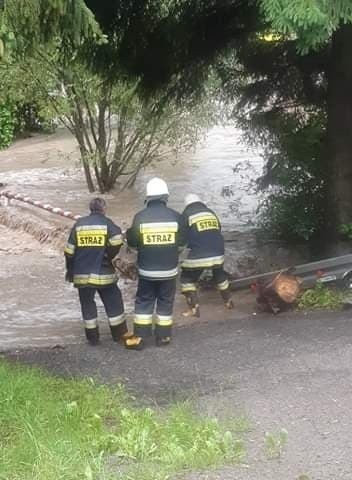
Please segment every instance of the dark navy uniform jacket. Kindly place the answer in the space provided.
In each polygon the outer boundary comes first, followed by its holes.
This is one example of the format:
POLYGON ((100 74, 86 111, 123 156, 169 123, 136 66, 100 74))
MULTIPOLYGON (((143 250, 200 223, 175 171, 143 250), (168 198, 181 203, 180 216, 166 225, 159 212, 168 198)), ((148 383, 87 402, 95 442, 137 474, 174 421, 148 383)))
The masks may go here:
POLYGON ((82 218, 78 220, 72 229, 65 247, 66 264, 68 273, 76 287, 80 287, 91 286, 99 288, 116 283, 117 279, 117 275, 112 265, 111 261, 119 251, 123 242, 121 229, 108 218, 102 214, 97 213, 93 213, 88 216, 82 218))
POLYGON ((183 243, 180 222, 180 214, 167 206, 165 202, 161 200, 151 200, 147 203, 147 207, 135 215, 132 226, 127 232, 127 237, 128 245, 138 250, 138 269, 140 277, 151 280, 156 280, 171 279, 176 277, 178 272, 178 248, 183 243))
POLYGON ((224 240, 221 231, 221 225, 218 217, 211 209, 201 202, 195 202, 186 207, 182 215, 183 230, 185 231, 186 244, 190 251, 187 259, 183 262, 182 266, 186 268, 210 268, 223 265, 224 261, 224 240))

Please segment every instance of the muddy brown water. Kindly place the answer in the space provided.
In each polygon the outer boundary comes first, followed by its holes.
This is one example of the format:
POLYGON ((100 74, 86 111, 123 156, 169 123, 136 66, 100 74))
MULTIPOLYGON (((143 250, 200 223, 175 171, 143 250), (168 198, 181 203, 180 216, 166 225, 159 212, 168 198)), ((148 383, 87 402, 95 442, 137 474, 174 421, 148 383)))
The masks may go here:
MULTIPOLYGON (((241 134, 234 127, 215 127, 210 131, 205 141, 194 150, 177 158, 173 157, 149 167, 141 172, 134 187, 121 193, 118 188, 104 196, 108 201, 109 215, 122 223, 128 224, 136 210, 143 206, 145 185, 149 178, 155 175, 163 177, 168 183, 170 191, 170 206, 182 211, 184 195, 190 192, 199 194, 220 216, 225 230, 244 230, 252 223, 258 202, 256 194, 248 190, 248 181, 261 173, 263 164, 259 153, 249 149, 241 141, 241 134), (240 162, 244 167, 238 171, 233 170, 240 162)), ((87 192, 83 175, 78 163, 78 149, 72 136, 64 130, 59 130, 55 135, 37 136, 16 142, 12 147, 0 153, 0 182, 6 184, 6 188, 29 195, 36 199, 72 210, 76 213, 84 214, 87 210, 87 204, 92 195, 87 192)))

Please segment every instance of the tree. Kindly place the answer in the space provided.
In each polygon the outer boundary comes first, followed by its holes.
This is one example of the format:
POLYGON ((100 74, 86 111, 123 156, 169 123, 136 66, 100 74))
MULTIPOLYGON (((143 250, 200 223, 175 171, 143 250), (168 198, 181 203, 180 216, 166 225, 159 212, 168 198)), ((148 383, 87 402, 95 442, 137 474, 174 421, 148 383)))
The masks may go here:
POLYGON ((326 61, 321 72, 321 78, 315 81, 319 84, 324 79, 327 85, 326 94, 326 109, 327 117, 325 143, 327 156, 329 201, 331 206, 330 211, 330 223, 335 235, 341 225, 352 222, 352 164, 351 160, 352 144, 352 94, 350 86, 352 79, 352 59, 350 53, 350 47, 352 40, 352 3, 348 0, 312 2, 307 3, 302 0, 295 2, 286 2, 282 0, 262 0, 264 12, 276 31, 296 37, 299 50, 304 51, 327 49, 326 61))
POLYGON ((75 47, 79 46, 84 40, 93 39, 98 42, 104 41, 100 28, 93 15, 83 0, 20 0, 1 0, 0 5, 0 58, 5 55, 10 55, 13 50, 24 57, 29 54, 39 45, 44 45, 51 42, 55 38, 60 37, 65 43, 75 47))
POLYGON ((30 92, 35 92, 33 99, 38 99, 48 119, 56 118, 73 134, 77 142, 88 188, 91 192, 97 189, 102 193, 111 190, 118 180, 125 186, 132 186, 139 171, 152 162, 160 161, 172 152, 174 155, 191 148, 200 140, 207 128, 217 122, 220 117, 215 96, 210 93, 210 87, 201 98, 184 100, 177 102, 160 93, 152 95, 145 99, 138 94, 138 80, 133 81, 126 79, 116 80, 93 73, 81 59, 78 50, 72 52, 72 58, 68 58, 68 52, 61 53, 61 44, 59 43, 49 49, 37 49, 26 60, 3 63, 0 72, 7 73, 2 78, 10 83, 8 93, 13 101, 17 98, 27 97, 30 92), (17 77, 20 81, 11 83, 17 77), (22 80, 26 80, 22 86, 22 80))
MULTIPOLYGON (((238 60, 232 76, 237 76, 239 68, 250 81, 253 65, 240 63, 245 51, 256 51, 258 38, 271 34, 275 39, 276 52, 288 72, 294 72, 294 78, 302 93, 298 118, 305 119, 313 108, 313 117, 321 117, 320 144, 314 154, 322 167, 328 200, 324 206, 330 210, 325 217, 325 232, 328 228, 336 235, 340 224, 352 222, 352 164, 350 160, 352 136, 352 106, 351 91, 352 61, 349 51, 352 38, 352 6, 350 0, 314 0, 310 2, 303 0, 262 0, 258 2, 233 0, 212 0, 208 2, 200 2, 196 0, 186 0, 179 2, 170 2, 169 15, 148 34, 142 48, 133 53, 126 64, 133 69, 137 69, 148 88, 159 87, 177 76, 178 91, 192 91, 206 66, 217 62, 218 55, 229 51, 238 60), (153 57, 153 52, 157 51, 157 45, 162 45, 163 68, 161 74, 152 62, 134 62, 134 57, 139 58, 147 52, 148 61, 153 57), (165 25, 172 35, 165 33, 165 25)), ((274 82, 270 99, 266 91, 253 92, 253 103, 262 95, 268 101, 274 103, 277 96, 281 96, 280 88, 276 89, 274 82)), ((264 74, 264 80, 273 80, 269 64, 264 74)), ((292 107, 288 103, 287 107, 280 107, 289 116, 292 107)), ((267 132, 273 131, 273 124, 268 124, 267 132)), ((263 112, 268 109, 268 104, 262 104, 263 112)), ((293 85, 294 81, 289 81, 288 85, 293 85)), ((262 62, 257 55, 257 62, 262 62)))
MULTIPOLYGON (((352 96, 351 92, 352 62, 349 52, 352 36, 352 8, 350 0, 258 0, 161 0, 157 2, 150 0, 105 0, 86 0, 85 5, 91 11, 108 41, 97 43, 96 39, 97 33, 90 35, 85 44, 85 58, 94 72, 104 77, 138 79, 139 90, 145 97, 163 89, 167 90, 169 98, 181 98, 194 94, 207 76, 208 68, 218 63, 219 56, 229 53, 237 59, 233 75, 237 75, 238 67, 251 80, 252 65, 240 63, 244 53, 257 48, 259 38, 271 34, 275 40, 275 45, 282 50, 280 58, 289 71, 294 71, 299 91, 309 93, 305 107, 302 101, 296 120, 309 116, 310 105, 314 105, 314 116, 322 121, 321 136, 324 147, 318 161, 323 165, 330 212, 328 218, 332 230, 336 233, 340 224, 352 221, 352 163, 350 159, 352 136, 352 96), (324 101, 313 97, 316 93, 325 95, 324 101)), ((58 22, 54 20, 49 32, 65 28, 69 38, 75 39, 73 22, 63 15, 58 22)), ((35 38, 46 38, 46 27, 42 36, 40 23, 34 21, 34 26, 29 30, 36 32, 35 38)), ((43 14, 44 2, 37 0, 26 0, 26 4, 32 3, 40 7, 38 17, 43 14)), ((272 88, 271 102, 281 93, 272 88)), ((57 0, 60 4, 65 3, 67 15, 69 0, 57 0)), ((267 68, 265 79, 273 78, 267 68)), ((291 107, 281 109, 289 116, 291 107)), ((271 123, 267 131, 274 131, 271 123)), ((80 1, 79 6, 87 13, 80 1)), ((253 98, 260 96, 256 91, 253 98)), ((14 6, 15 0, 8 0, 14 6)), ((262 93, 268 99, 267 92, 262 93)))
MULTIPOLYGON (((141 98, 140 80, 136 74, 127 70, 119 61, 136 42, 136 37, 130 35, 131 15, 140 26, 140 35, 155 22, 163 18, 162 2, 146 2, 141 6, 136 2, 120 2, 114 16, 114 27, 119 27, 119 31, 104 36, 90 11, 84 3, 60 0, 49 2, 48 11, 44 1, 26 0, 17 12, 12 1, 7 0, 4 16, 8 30, 13 33, 15 43, 8 59, 3 59, 3 65, 10 77, 19 68, 29 84, 33 85, 53 117, 57 117, 77 139, 89 191, 93 191, 96 187, 102 192, 110 190, 121 176, 125 178, 124 184, 129 186, 134 182, 139 170, 150 163, 166 156, 171 150, 175 153, 194 146, 217 115, 216 99, 203 90, 203 95, 198 95, 178 101, 170 95, 170 88, 141 98), (113 72, 98 68, 98 58, 114 65, 113 72), (28 18, 28 28, 19 34, 18 29, 24 25, 18 15, 28 18), (41 29, 38 17, 46 20, 51 24, 47 31, 41 29), (74 19, 78 15, 77 32, 72 32, 74 19), (54 9, 54 20, 47 18, 50 10, 54 9), (68 36, 58 37, 57 32, 67 32, 68 36), (33 34, 35 41, 29 38, 33 34), (97 62, 94 66, 91 58, 97 62)), ((19 91, 23 93, 28 88, 24 85, 19 91)))

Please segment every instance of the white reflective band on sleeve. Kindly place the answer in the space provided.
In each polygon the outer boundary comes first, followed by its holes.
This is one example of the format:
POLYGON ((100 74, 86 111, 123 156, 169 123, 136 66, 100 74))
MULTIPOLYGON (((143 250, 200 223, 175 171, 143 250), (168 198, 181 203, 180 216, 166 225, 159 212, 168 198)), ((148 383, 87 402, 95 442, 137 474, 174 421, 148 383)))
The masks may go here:
POLYGON ((230 281, 226 280, 224 282, 217 284, 217 287, 220 291, 225 290, 229 288, 229 282, 230 281))
POLYGON ((171 326, 173 322, 172 317, 173 316, 157 315, 156 320, 156 324, 163 327, 171 326))
POLYGON ((109 317, 108 319, 111 326, 116 326, 121 324, 125 321, 125 317, 124 314, 121 315, 113 317, 109 317))
POLYGON ((199 259, 187 259, 182 263, 182 267, 189 268, 208 268, 210 267, 222 265, 224 262, 224 256, 222 255, 220 256, 203 258, 199 259))
POLYGON ((152 271, 141 269, 138 270, 139 274, 144 277, 151 278, 171 278, 177 276, 178 272, 178 268, 177 267, 171 270, 159 271, 152 271))
POLYGON ((153 316, 151 315, 135 314, 134 323, 138 325, 142 325, 147 326, 152 325, 153 316))
POLYGON ((123 243, 122 235, 121 234, 117 234, 117 235, 112 236, 109 240, 110 245, 115 246, 122 245, 123 243))
POLYGON ((92 329, 97 327, 97 319, 92 319, 90 320, 83 320, 85 328, 88 329, 92 329))

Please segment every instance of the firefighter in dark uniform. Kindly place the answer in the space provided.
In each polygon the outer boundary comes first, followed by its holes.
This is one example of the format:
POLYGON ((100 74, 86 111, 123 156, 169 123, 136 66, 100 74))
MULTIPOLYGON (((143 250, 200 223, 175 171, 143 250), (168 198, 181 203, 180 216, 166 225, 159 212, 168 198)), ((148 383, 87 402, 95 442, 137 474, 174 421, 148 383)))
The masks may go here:
POLYGON ((180 231, 180 214, 167 207, 169 193, 167 185, 162 179, 154 178, 148 182, 146 192, 146 208, 135 215, 131 228, 127 232, 128 245, 138 250, 138 257, 137 262, 139 279, 135 302, 134 337, 126 340, 126 348, 139 349, 143 347, 143 339, 152 335, 153 323, 153 316, 155 311, 155 330, 154 330, 156 345, 160 346, 168 344, 171 340, 172 318, 174 300, 176 289, 176 279, 178 272, 178 249, 182 242, 182 235, 180 231))
POLYGON ((105 216, 106 204, 102 198, 95 198, 90 203, 90 215, 80 218, 73 227, 70 234, 64 251, 66 260, 66 279, 74 284, 78 291, 86 337, 90 345, 97 345, 99 341, 99 331, 97 321, 97 308, 94 298, 97 291, 102 300, 108 319, 113 340, 118 341, 128 336, 123 303, 121 293, 117 285, 117 275, 112 264, 112 260, 118 253, 123 243, 121 228, 105 216))
POLYGON ((189 253, 186 259, 182 262, 181 277, 181 291, 185 295, 188 307, 188 311, 184 312, 184 316, 200 316, 200 310, 197 292, 197 283, 204 270, 212 270, 213 278, 224 302, 225 307, 231 309, 233 305, 230 294, 229 283, 227 275, 223 268, 224 262, 224 241, 221 231, 221 225, 219 220, 215 213, 203 203, 197 195, 190 194, 185 197, 185 203, 186 207, 182 215, 183 228, 185 232, 186 243, 189 253))

